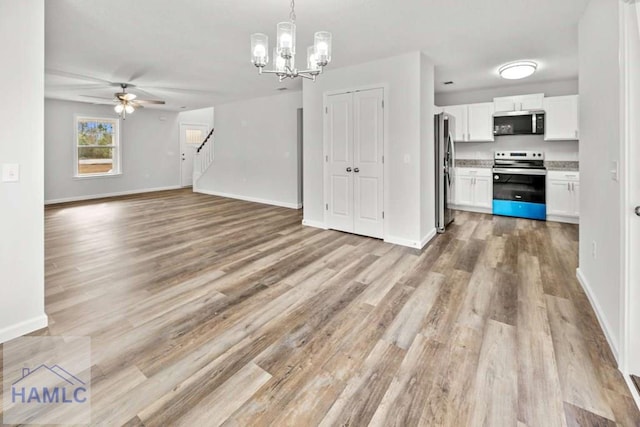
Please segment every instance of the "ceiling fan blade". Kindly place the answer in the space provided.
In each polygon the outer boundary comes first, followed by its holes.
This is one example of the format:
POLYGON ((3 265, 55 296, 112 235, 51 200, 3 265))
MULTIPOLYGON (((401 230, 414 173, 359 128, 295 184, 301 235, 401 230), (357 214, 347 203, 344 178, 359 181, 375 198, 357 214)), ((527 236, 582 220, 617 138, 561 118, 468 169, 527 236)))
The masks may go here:
POLYGON ((90 84, 82 85, 84 84, 70 85, 65 85, 47 84, 48 89, 59 91, 84 91, 103 90, 112 86, 105 84, 97 84, 90 84))
POLYGON ((140 99, 136 99, 135 102, 141 104, 151 104, 164 105, 165 103, 165 101, 159 100, 152 100, 140 99))
POLYGON ((201 95, 206 95, 219 94, 220 92, 218 91, 202 89, 188 89, 182 88, 160 87, 155 87, 145 86, 147 89, 160 91, 180 93, 186 94, 201 95))
POLYGON ((88 98, 101 99, 106 100, 113 101, 113 98, 111 97, 104 97, 96 96, 84 95, 80 95, 80 96, 88 98))
POLYGON ((129 103, 131 105, 136 109, 144 108, 143 105, 140 104, 136 101, 134 101, 129 103))
POLYGON ((87 81, 105 84, 110 86, 114 84, 107 80, 102 79, 70 72, 48 68, 45 70, 45 74, 53 75, 67 78, 87 81))
POLYGON ((131 93, 127 93, 123 92, 124 93, 116 93, 115 95, 118 99, 122 100, 131 101, 135 100, 137 97, 137 95, 131 93))

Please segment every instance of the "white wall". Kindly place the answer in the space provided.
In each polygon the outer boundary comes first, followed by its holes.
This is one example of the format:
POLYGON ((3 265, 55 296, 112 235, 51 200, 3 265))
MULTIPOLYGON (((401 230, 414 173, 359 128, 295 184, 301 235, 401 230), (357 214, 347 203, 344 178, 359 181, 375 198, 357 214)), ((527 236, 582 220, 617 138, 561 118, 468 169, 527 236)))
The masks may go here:
POLYGON ((87 178, 74 178, 74 115, 100 115, 106 117, 118 117, 110 106, 47 99, 45 103, 45 201, 63 201, 124 193, 148 191, 155 189, 177 188, 180 184, 179 114, 174 112, 146 109, 139 110, 128 116, 126 120, 121 120, 121 160, 122 174, 118 176, 87 178))
POLYGON ((197 191, 297 208, 301 206, 298 191, 298 127, 297 112, 302 106, 302 96, 300 92, 292 92, 216 106, 215 111, 214 162, 197 183, 197 191))
POLYGON ((0 343, 46 326, 48 321, 44 311, 44 227, 43 208, 44 192, 43 188, 44 88, 44 0, 0 1, 0 56, 4 61, 0 71, 0 90, 7 101, 0 104, 0 114, 3 118, 0 128, 0 164, 20 164, 20 181, 16 183, 0 182, 0 204, 2 208, 0 226, 0 343))
POLYGON ((545 160, 564 161, 579 161, 579 149, 580 143, 577 141, 544 141, 543 135, 510 135, 496 137, 494 142, 460 142, 456 143, 456 159, 493 159, 493 153, 496 151, 525 150, 540 151, 545 152, 545 160))
POLYGON ((385 86, 385 113, 387 117, 385 141, 386 156, 385 161, 385 202, 385 240, 410 245, 419 245, 421 238, 421 177, 420 173, 421 159, 421 114, 433 118, 432 105, 428 106, 428 110, 421 110, 421 56, 418 51, 395 57, 338 69, 328 69, 315 82, 303 81, 304 123, 304 223, 312 225, 324 225, 323 140, 323 93, 330 91, 338 91, 364 87, 385 86))
POLYGON ((618 55, 619 49, 619 1, 603 0, 590 0, 579 25, 580 66, 580 106, 581 128, 580 155, 581 177, 581 194, 589 196, 580 199, 579 277, 591 298, 615 353, 619 351, 620 333, 620 298, 621 287, 619 267, 620 263, 620 190, 619 183, 611 179, 612 162, 620 160, 620 85, 618 55), (593 255, 592 244, 596 244, 596 256, 593 255))
POLYGON ((435 105, 442 106, 486 102, 492 102, 494 97, 511 96, 538 93, 543 93, 547 96, 554 96, 573 95, 578 93, 579 84, 577 79, 572 80, 565 80, 546 82, 514 84, 507 82, 502 86, 498 87, 456 92, 440 92, 435 94, 435 105))
POLYGON ((188 111, 180 112, 178 118, 179 123, 190 124, 207 124, 211 129, 214 125, 214 107, 206 108, 188 111))
POLYGON ((434 113, 433 109, 434 101, 434 63, 425 55, 421 53, 420 60, 420 94, 421 114, 420 112, 421 128, 420 143, 421 151, 420 158, 421 168, 420 172, 421 176, 421 188, 420 192, 421 204, 420 219, 421 217, 421 245, 423 244, 435 234, 435 154, 434 113))

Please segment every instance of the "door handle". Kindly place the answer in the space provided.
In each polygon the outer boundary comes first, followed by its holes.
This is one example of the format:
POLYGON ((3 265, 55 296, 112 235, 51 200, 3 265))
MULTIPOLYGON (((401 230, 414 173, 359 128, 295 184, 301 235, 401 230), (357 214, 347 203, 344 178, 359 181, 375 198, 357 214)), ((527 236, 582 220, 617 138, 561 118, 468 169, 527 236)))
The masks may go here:
POLYGON ((640 206, 636 206, 635 209, 635 214, 638 216, 640 216, 640 206))
POLYGON ((354 172, 357 173, 359 172, 359 168, 355 167, 357 168, 354 168, 354 172))
POLYGON ((352 168, 351 167, 347 167, 346 170, 346 172, 351 172, 352 170, 352 168))

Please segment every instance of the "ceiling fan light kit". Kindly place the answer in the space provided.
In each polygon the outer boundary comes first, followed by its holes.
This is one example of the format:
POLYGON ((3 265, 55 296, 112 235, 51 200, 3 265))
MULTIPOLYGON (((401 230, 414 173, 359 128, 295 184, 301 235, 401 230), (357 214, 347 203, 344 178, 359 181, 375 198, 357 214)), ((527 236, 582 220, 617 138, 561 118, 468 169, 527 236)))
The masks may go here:
POLYGON ((331 61, 331 50, 332 36, 330 32, 324 31, 317 31, 314 36, 314 44, 306 49, 307 59, 307 70, 298 70, 295 66, 296 45, 295 0, 292 0, 289 21, 277 23, 277 37, 276 46, 273 50, 273 70, 264 70, 269 62, 269 44, 268 35, 261 33, 251 34, 251 62, 259 69, 259 74, 266 73, 276 74, 280 81, 289 78, 301 77, 315 81, 315 79, 331 61))

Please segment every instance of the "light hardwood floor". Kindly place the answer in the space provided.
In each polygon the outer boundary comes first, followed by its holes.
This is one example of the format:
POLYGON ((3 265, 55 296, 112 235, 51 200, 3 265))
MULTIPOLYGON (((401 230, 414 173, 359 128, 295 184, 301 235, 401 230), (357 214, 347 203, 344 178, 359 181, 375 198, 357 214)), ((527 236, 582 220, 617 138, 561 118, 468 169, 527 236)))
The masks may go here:
POLYGON ((40 334, 89 335, 92 339, 93 423, 97 425, 196 426, 418 425, 431 426, 639 426, 640 417, 586 297, 575 278, 578 230, 576 226, 459 212, 448 232, 436 238, 423 252, 357 236, 301 226, 301 211, 196 194, 181 190, 59 206, 46 208, 46 309, 52 325, 40 334))

